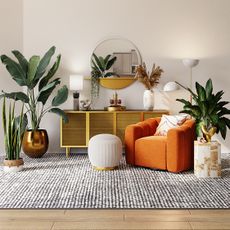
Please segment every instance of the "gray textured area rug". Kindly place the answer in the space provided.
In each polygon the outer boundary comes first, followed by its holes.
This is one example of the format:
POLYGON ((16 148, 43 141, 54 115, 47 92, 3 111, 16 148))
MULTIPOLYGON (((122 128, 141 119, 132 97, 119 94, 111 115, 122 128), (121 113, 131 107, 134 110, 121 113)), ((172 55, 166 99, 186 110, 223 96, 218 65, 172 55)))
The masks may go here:
POLYGON ((66 159, 64 154, 48 154, 40 159, 30 159, 24 156, 25 168, 23 171, 13 174, 8 174, 3 172, 2 167, 0 167, 0 208, 230 208, 230 155, 226 154, 222 160, 222 178, 216 179, 198 179, 194 176, 192 171, 176 174, 137 167, 132 167, 125 164, 125 159, 122 159, 121 164, 118 170, 110 171, 97 171, 93 170, 88 159, 87 155, 73 155, 70 159, 66 159))

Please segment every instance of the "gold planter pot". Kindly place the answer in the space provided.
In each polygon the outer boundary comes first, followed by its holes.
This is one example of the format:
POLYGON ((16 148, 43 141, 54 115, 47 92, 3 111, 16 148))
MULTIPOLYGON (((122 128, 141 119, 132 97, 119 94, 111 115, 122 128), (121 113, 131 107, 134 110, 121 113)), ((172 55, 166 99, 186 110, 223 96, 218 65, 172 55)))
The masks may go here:
POLYGON ((32 131, 34 130, 27 130, 24 134, 22 144, 22 148, 25 154, 30 157, 33 158, 39 158, 43 156, 46 152, 48 148, 49 143, 47 131, 43 129, 32 131))

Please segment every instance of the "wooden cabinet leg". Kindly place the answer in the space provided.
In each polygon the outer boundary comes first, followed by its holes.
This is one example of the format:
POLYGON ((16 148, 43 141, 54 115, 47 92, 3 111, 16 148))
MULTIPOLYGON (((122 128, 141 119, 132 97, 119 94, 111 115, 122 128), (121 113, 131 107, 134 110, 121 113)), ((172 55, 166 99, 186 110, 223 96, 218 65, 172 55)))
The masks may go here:
POLYGON ((68 158, 70 155, 70 148, 68 147, 66 147, 66 157, 68 158))

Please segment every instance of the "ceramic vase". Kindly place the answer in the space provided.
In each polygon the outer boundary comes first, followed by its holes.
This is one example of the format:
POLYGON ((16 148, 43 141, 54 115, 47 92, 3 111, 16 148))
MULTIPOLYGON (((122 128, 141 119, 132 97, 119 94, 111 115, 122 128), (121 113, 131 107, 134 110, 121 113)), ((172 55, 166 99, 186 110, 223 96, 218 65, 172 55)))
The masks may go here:
POLYGON ((145 90, 143 96, 143 105, 145 110, 153 110, 154 104, 154 94, 152 90, 145 90))

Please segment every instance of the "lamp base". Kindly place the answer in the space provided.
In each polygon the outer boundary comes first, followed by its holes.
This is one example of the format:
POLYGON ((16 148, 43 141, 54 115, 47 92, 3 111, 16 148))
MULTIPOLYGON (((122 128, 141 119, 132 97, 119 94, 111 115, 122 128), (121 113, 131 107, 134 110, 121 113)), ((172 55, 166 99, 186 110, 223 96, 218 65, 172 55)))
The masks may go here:
POLYGON ((81 95, 77 92, 73 93, 73 110, 78 111, 79 111, 79 95, 81 95))

